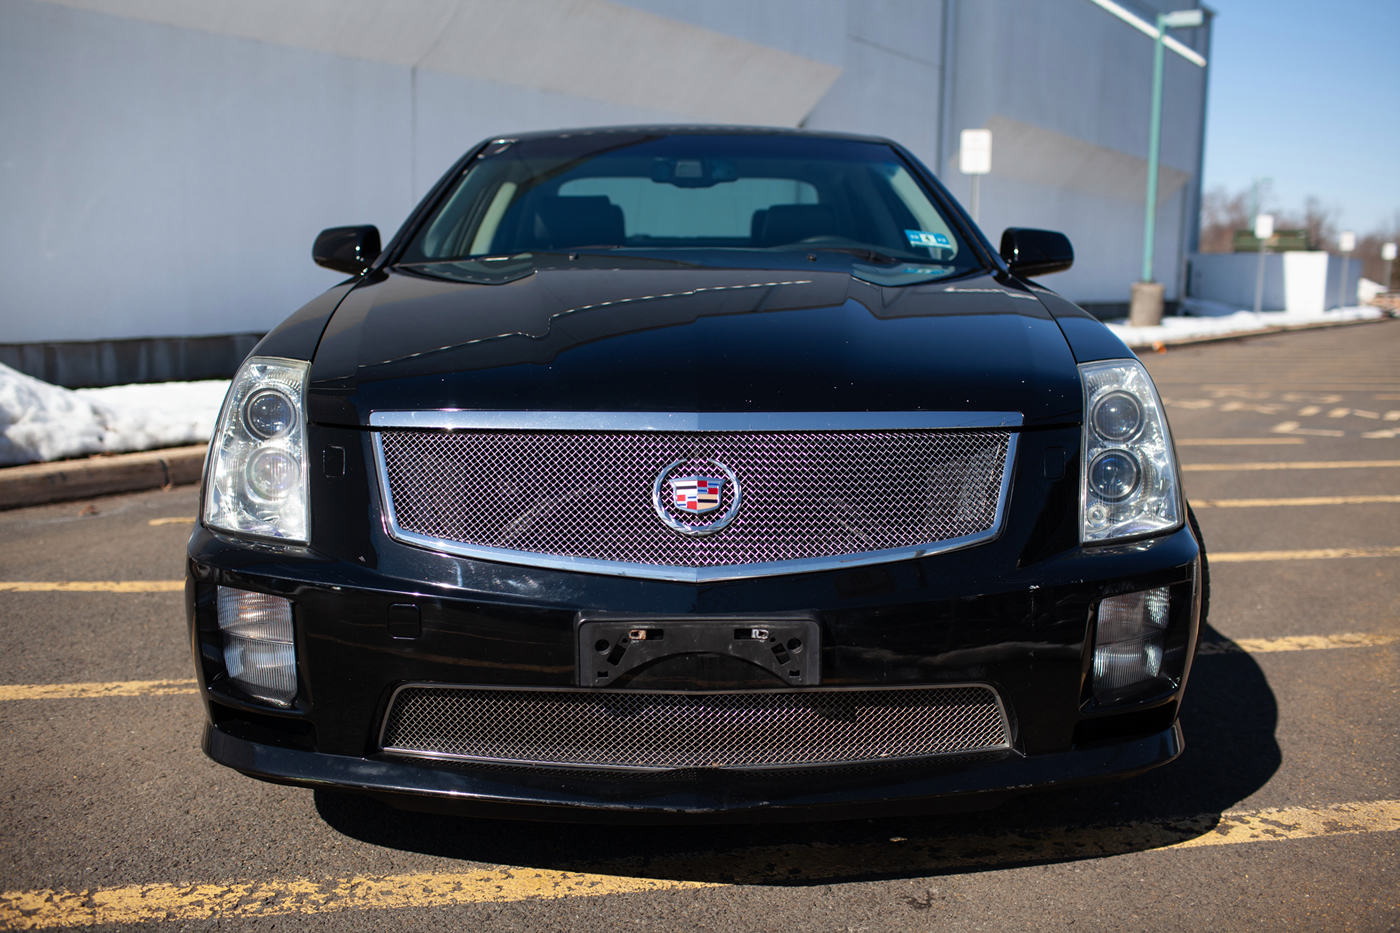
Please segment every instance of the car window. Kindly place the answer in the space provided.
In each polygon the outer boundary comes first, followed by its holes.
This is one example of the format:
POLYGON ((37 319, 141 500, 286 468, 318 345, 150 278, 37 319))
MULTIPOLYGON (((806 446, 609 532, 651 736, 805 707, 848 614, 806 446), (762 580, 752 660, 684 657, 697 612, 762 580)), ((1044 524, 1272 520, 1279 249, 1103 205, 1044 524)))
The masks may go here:
POLYGON ((807 182, 778 178, 744 178, 704 188, 683 188, 655 182, 651 177, 590 177, 571 180, 559 186, 559 197, 590 197, 605 196, 622 210, 625 234, 629 243, 692 238, 746 239, 751 238, 754 214, 777 205, 817 204, 816 188, 807 182))
POLYGON ((470 167, 407 247, 402 263, 452 262, 482 257, 593 248, 652 251, 673 249, 840 250, 884 259, 972 267, 977 264, 934 201, 890 146, 872 142, 815 137, 705 134, 628 137, 603 134, 593 137, 540 139, 500 144, 470 167))

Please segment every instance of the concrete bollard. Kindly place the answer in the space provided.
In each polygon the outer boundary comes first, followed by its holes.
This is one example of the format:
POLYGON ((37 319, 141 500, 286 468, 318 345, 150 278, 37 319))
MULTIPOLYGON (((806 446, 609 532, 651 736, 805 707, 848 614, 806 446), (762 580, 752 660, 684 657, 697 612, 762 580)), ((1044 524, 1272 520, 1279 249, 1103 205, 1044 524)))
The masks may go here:
POLYGON ((1134 327, 1148 327, 1160 325, 1164 309, 1164 285, 1160 283, 1139 281, 1132 284, 1130 305, 1129 324, 1134 327))

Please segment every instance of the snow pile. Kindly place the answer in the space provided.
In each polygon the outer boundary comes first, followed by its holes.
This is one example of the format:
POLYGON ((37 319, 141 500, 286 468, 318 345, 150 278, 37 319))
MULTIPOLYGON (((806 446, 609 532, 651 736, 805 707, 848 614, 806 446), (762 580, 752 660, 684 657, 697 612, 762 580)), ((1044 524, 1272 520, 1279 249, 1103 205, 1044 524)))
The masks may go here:
POLYGON ((96 389, 70 390, 55 386, 0 365, 0 466, 104 453, 129 452, 205 442, 210 438, 229 382, 225 380, 121 386, 96 389))
POLYGON ((1358 281, 1358 303, 1362 305, 1371 305, 1377 296, 1386 293, 1388 290, 1386 286, 1363 277, 1358 281))
POLYGON ((1258 314, 1220 303, 1188 298, 1182 302, 1183 316, 1163 318, 1160 327, 1131 327, 1124 318, 1104 323, 1130 346, 1141 347, 1160 343, 1166 345, 1196 339, 1249 333, 1283 327, 1293 327, 1359 320, 1378 319, 1386 316, 1386 312, 1376 307, 1349 307, 1314 313, 1279 311, 1269 311, 1258 314))

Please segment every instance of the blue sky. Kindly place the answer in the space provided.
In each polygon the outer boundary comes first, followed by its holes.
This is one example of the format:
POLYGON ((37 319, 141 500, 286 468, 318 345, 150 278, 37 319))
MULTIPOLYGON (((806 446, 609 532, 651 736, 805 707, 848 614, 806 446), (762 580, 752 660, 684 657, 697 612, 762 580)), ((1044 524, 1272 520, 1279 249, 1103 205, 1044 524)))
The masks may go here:
POLYGON ((1400 222, 1400 19, 1400 0, 1205 0, 1215 10, 1204 177, 1205 189, 1223 185, 1233 191, 1247 187, 1255 175, 1273 177, 1271 208, 1299 212, 1310 194, 1340 211, 1339 228, 1364 233, 1400 222))

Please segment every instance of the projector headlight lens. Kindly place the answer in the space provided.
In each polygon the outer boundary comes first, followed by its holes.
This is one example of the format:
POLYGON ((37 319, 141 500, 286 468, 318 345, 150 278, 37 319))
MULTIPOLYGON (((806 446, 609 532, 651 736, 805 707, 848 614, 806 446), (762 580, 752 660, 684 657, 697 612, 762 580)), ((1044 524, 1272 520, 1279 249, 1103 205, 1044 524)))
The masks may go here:
POLYGON ((1184 513, 1180 499, 1174 455, 1160 400, 1144 367, 1136 359, 1082 364, 1080 370, 1085 396, 1085 419, 1081 468, 1081 543, 1104 543, 1120 539, 1170 531, 1180 526, 1184 513))
POLYGON ((1134 457, 1125 450, 1110 450, 1096 456, 1089 468, 1089 481, 1092 491, 1103 500, 1110 502, 1122 501, 1136 490, 1141 476, 1141 472, 1134 457))
POLYGON ((256 356, 245 361, 231 385, 211 446, 204 493, 204 525, 224 531, 300 543, 309 543, 309 505, 304 403, 306 378, 310 366, 307 362, 256 356))
POLYGON ((247 479, 250 490, 258 497, 269 502, 277 501, 285 498, 296 489, 300 482, 300 471, 294 458, 287 451, 265 448, 254 452, 247 466, 247 479))
POLYGON ((252 394, 244 406, 244 419, 251 433, 260 439, 269 439, 284 435, 296 425, 297 415, 295 403, 281 392, 275 389, 260 389, 252 394))
POLYGON ((1106 392, 1095 402, 1090 420, 1096 433, 1108 440, 1123 441, 1132 438, 1142 426, 1143 418, 1142 408, 1132 396, 1125 392, 1106 392))

